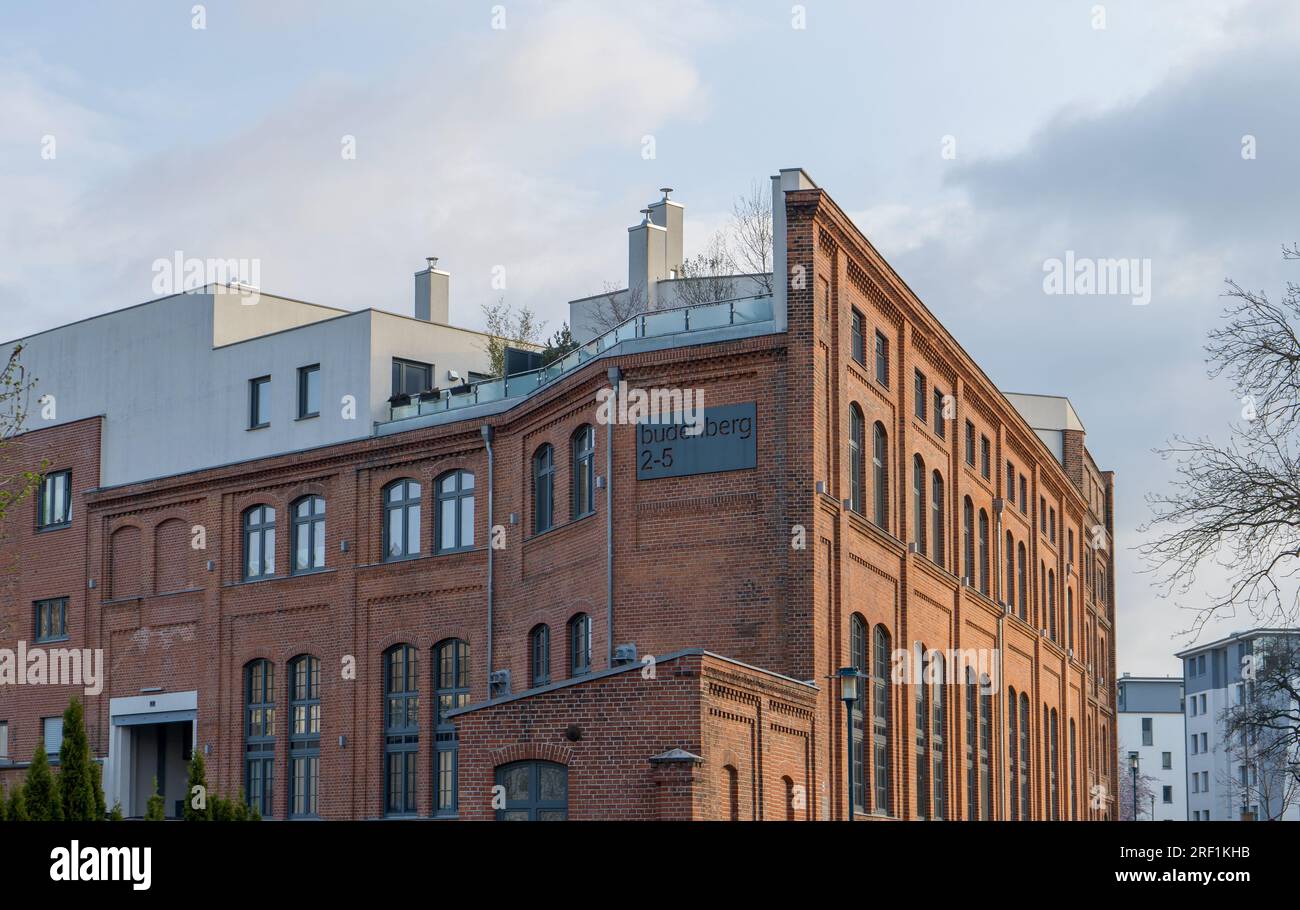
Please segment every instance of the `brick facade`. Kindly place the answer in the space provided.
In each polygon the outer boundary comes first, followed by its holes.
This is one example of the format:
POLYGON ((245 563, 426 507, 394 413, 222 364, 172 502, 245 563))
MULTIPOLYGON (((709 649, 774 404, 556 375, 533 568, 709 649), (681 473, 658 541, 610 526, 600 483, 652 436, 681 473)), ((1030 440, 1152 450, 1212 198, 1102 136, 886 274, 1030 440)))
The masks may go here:
MULTIPOLYGON (((468 710, 458 713, 459 818, 489 818, 495 768, 518 760, 566 765, 570 818, 841 818, 845 812, 845 716, 833 674, 850 662, 852 617, 888 634, 892 654, 915 648, 997 650, 1003 658, 993 700, 993 818, 1009 817, 1007 687, 1030 696, 1032 817, 1050 816, 1044 710, 1058 713, 1058 816, 1102 817, 1088 797, 1097 783, 1114 793, 1114 578, 1104 548, 1085 554, 1095 524, 1112 534, 1112 475, 1096 470, 1079 435, 1067 436, 1063 466, 821 189, 788 193, 788 330, 784 333, 602 358, 500 414, 109 489, 96 489, 99 419, 35 431, 22 438, 22 456, 74 471, 74 523, 69 530, 37 534, 32 503, 12 514, 3 548, 18 567, 2 584, 3 647, 31 637, 31 603, 44 597, 69 596, 69 647, 103 648, 109 675, 102 694, 86 697, 92 749, 107 754, 110 701, 155 689, 198 692, 196 743, 206 750, 210 785, 227 794, 244 787, 244 667, 255 658, 272 661, 278 686, 272 815, 288 815, 288 661, 311 654, 321 665, 320 816, 370 819, 384 815, 384 652, 405 643, 417 652, 420 708, 415 814, 434 815, 434 649, 452 639, 469 647, 468 710), (589 515, 572 516, 570 441, 580 426, 595 423, 596 395, 616 365, 630 388, 701 388, 708 406, 757 403, 757 468, 645 482, 636 478, 634 427, 595 425, 595 473, 606 480, 589 515), (436 480, 454 469, 475 474, 474 549, 434 556, 436 480), (384 562, 382 493, 401 477, 420 481, 422 557, 384 562), (944 565, 908 548, 916 534, 911 487, 916 455, 942 478, 944 565), (325 570, 291 575, 291 506, 307 494, 327 501, 325 570), (254 504, 276 508, 276 578, 243 581, 241 515, 254 504), (987 595, 961 581, 963 502, 991 519, 987 595), (555 527, 534 534, 532 455, 545 443, 555 451, 555 527), (952 399, 944 436, 913 414, 913 377, 917 370, 952 399), (1027 551, 1026 620, 1004 609, 1006 535, 1027 551), (566 623, 581 612, 592 620, 592 676, 569 683, 566 623), (849 407, 860 410, 867 429, 862 512, 850 508, 849 407), (875 523, 871 429, 878 423, 888 432, 886 517, 875 523), (529 632, 549 625, 551 683, 530 692, 529 632), (609 668, 610 646, 632 643, 640 655, 667 655, 649 681, 634 667, 609 668), (968 419, 991 446, 990 477, 965 461, 963 427, 968 419), (606 536, 613 522, 613 637, 606 618, 606 536), (1042 634, 1051 612, 1037 579, 1051 569, 1056 595, 1056 636, 1042 634), (505 545, 493 552, 492 627, 488 628, 487 544, 498 525, 505 545), (489 670, 510 670, 512 697, 489 701, 489 670), (877 381, 872 353, 877 330, 888 342, 888 384, 877 381), (1007 460, 1028 485, 1025 512, 1006 488, 1007 460), (855 309, 866 331, 865 364, 853 357, 851 327, 855 309), (488 466, 483 424, 493 427, 492 515, 487 516, 488 466), (606 464, 606 435, 612 428, 613 465, 606 464), (1041 527, 1040 501, 1057 529, 1041 527), (1076 729, 1073 776, 1068 730, 1076 729)), ((877 761, 867 748, 865 817, 911 818, 939 800, 917 795, 915 684, 888 684, 888 812, 874 800, 877 761)), ((12 778, 40 739, 39 719, 66 705, 67 689, 0 688, 0 719, 9 721, 12 778)), ((965 687, 948 685, 940 730, 948 760, 939 767, 948 818, 967 816, 965 687)))

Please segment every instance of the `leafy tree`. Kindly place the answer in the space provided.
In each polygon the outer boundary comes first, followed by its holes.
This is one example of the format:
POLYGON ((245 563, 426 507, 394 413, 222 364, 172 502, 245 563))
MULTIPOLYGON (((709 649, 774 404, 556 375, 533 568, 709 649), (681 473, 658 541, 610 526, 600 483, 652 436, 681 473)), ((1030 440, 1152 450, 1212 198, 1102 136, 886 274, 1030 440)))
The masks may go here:
POLYGON ((496 304, 483 304, 482 309, 489 338, 486 347, 492 373, 497 376, 504 376, 505 348, 509 346, 536 346, 539 342, 545 323, 537 320, 535 315, 526 305, 517 311, 501 297, 496 304))
POLYGON ((8 512, 30 494, 40 479, 39 472, 25 471, 10 472, 4 469, 7 459, 4 452, 14 436, 25 430, 29 392, 35 381, 29 379, 21 362, 22 345, 15 345, 0 369, 0 524, 4 521, 8 512))
POLYGON ((50 769, 44 745, 39 743, 35 749, 32 761, 28 769, 24 789, 24 797, 28 816, 35 821, 62 821, 62 808, 56 783, 50 769))
POLYGON ((63 716, 63 740, 60 750, 60 770, 57 780, 58 796, 64 821, 82 821, 103 820, 102 791, 97 799, 96 790, 100 784, 98 768, 92 760, 84 720, 84 709, 80 699, 74 696, 63 716))
POLYGON ((163 797, 158 791, 158 782, 155 776, 152 781, 152 785, 153 791, 148 800, 146 813, 144 819, 147 821, 165 821, 165 802, 163 797))
POLYGON ((206 779, 205 761, 201 750, 196 746, 193 750, 189 768, 188 790, 185 799, 183 816, 186 821, 208 821, 212 819, 212 809, 206 779), (201 797, 201 807, 195 807, 194 802, 201 797), (195 788, 200 788, 197 793, 195 788))

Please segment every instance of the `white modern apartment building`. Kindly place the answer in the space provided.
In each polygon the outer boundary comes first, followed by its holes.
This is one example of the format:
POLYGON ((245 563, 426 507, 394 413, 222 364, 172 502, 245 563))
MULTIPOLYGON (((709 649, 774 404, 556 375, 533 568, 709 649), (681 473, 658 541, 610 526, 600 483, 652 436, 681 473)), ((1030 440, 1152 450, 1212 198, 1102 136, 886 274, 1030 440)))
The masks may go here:
MULTIPOLYGON (((1137 807, 1136 820, 1182 821, 1188 818, 1184 709, 1183 680, 1176 677, 1136 677, 1125 673, 1117 683, 1119 760, 1127 763, 1130 752, 1138 752, 1140 777, 1148 780, 1149 792, 1137 807)), ((1128 800, 1131 794, 1119 793, 1117 799, 1128 800)))
POLYGON ((457 388, 490 375, 486 334, 449 325, 449 274, 431 264, 416 275, 413 317, 376 309, 342 310, 255 291, 240 285, 206 285, 0 344, 2 351, 23 344, 22 363, 36 384, 27 429, 31 430, 103 415, 100 485, 107 487, 323 446, 372 435, 376 423, 389 421, 391 395, 457 388))
POLYGON ((1264 628, 1232 634, 1225 638, 1179 652, 1184 668, 1188 811, 1190 820, 1300 820, 1300 781, 1295 778, 1293 760, 1291 771, 1260 760, 1258 738, 1247 735, 1228 736, 1227 715, 1232 707, 1245 704, 1257 696, 1249 668, 1253 657, 1271 640, 1281 636, 1292 642, 1300 638, 1300 630, 1264 628))

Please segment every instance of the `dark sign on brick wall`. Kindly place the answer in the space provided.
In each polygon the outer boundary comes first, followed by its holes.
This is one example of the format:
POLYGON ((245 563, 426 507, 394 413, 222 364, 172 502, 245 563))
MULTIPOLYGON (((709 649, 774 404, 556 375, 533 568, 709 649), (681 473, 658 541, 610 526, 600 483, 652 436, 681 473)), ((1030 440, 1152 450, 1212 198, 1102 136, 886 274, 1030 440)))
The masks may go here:
POLYGON ((752 402, 704 409, 702 423, 681 423, 676 415, 671 422, 662 423, 646 422, 637 425, 637 480, 648 480, 755 468, 757 463, 756 405, 752 402))

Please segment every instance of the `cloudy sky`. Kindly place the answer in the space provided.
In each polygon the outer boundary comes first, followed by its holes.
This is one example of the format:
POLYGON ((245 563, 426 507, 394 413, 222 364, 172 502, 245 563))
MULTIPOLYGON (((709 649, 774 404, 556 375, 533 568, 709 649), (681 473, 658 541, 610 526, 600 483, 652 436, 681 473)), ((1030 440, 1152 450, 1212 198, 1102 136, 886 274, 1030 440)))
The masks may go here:
MULTIPOLYGON (((0 337, 9 338, 151 298, 154 260, 176 255, 259 259, 264 290, 348 308, 409 309, 411 273, 432 253, 453 273, 452 320, 476 326, 496 267, 504 267, 507 300, 532 307, 556 329, 567 315, 564 302, 626 278, 626 228, 664 184, 687 206, 688 254, 726 220, 733 198, 780 167, 803 166, 838 202, 1003 389, 1068 395, 1083 418, 1095 458, 1118 473, 1120 669, 1143 674, 1173 672, 1190 613, 1156 596, 1131 549, 1147 512, 1143 494, 1166 483, 1170 468, 1151 452, 1174 433, 1222 435, 1241 409, 1226 387, 1206 381, 1201 342, 1220 311, 1225 276, 1278 296, 1287 272, 1279 247, 1298 239, 1300 132, 1292 97, 1300 75, 1300 8, 1283 0, 900 2, 809 0, 800 17, 789 2, 526 3, 291 0, 205 3, 198 29, 192 2, 6 4, 0 18, 0 337), (1043 263, 1066 254, 1150 260, 1151 302, 1142 307, 1121 296, 1054 296, 1043 293, 1043 263)), ((1202 640, 1250 625, 1238 616, 1202 632, 1202 640)), ((1206 595, 1195 590, 1179 603, 1196 607, 1206 595)))

